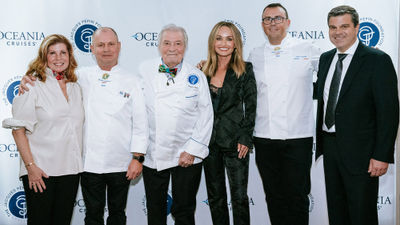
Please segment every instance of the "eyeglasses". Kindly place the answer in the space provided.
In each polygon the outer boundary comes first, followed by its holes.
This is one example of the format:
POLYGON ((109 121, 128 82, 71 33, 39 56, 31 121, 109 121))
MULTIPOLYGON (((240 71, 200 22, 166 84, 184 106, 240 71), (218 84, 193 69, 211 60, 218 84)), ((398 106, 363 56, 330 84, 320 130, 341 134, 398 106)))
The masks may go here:
POLYGON ((286 18, 287 20, 287 18, 281 16, 277 16, 273 18, 271 17, 266 17, 262 18, 262 22, 266 25, 270 25, 274 20, 275 24, 279 24, 283 22, 286 18))

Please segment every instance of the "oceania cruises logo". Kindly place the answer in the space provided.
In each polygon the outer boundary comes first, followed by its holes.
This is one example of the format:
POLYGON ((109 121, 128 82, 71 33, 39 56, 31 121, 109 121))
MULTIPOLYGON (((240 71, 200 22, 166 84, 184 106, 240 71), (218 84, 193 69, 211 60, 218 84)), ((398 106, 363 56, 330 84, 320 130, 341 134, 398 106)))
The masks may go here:
POLYGON ((7 81, 4 85, 2 89, 2 99, 5 105, 7 106, 13 103, 13 101, 14 97, 18 95, 18 90, 21 78, 23 77, 21 76, 15 76, 7 81))
POLYGON ((292 36, 290 37, 306 40, 314 40, 325 39, 325 36, 322 30, 301 30, 297 31, 288 31, 289 36, 292 36))
POLYGON ((4 31, 0 30, 0 42, 5 42, 6 46, 15 47, 30 47, 39 45, 41 42, 45 37, 44 33, 39 31, 4 31))
POLYGON ((375 19, 368 17, 363 17, 365 18, 360 18, 360 25, 358 35, 358 39, 366 45, 372 47, 378 46, 382 45, 384 38, 384 32, 383 28, 379 22, 375 19))
POLYGON ((5 143, 0 143, 0 155, 7 155, 11 158, 18 158, 19 156, 19 152, 18 152, 16 144, 13 143, 9 144, 11 143, 3 144, 5 143))
POLYGON ((92 36, 94 32, 97 28, 101 27, 101 25, 95 21, 87 19, 84 19, 76 24, 72 30, 70 39, 73 41, 75 47, 79 49, 82 52, 87 53, 91 53, 90 46, 92 42, 92 36))
POLYGON ((157 32, 137 32, 134 34, 130 36, 135 39, 137 41, 145 44, 146 47, 158 47, 158 37, 159 33, 157 32))
POLYGON ((377 201, 377 208, 378 210, 382 210, 386 207, 390 207, 392 204, 392 196, 378 196, 377 201))
POLYGON ((8 217, 12 217, 22 219, 26 219, 27 217, 27 209, 26 204, 25 193, 22 186, 15 188, 9 192, 9 193, 6 197, 4 202, 4 206, 6 206, 5 212, 8 217))

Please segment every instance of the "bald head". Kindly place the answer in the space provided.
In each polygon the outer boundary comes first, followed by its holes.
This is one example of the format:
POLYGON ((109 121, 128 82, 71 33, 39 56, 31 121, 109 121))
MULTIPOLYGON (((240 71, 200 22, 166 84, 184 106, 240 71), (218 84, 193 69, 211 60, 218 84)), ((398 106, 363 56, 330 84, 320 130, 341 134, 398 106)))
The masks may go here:
POLYGON ((92 39, 91 50, 95 57, 99 67, 103 70, 109 71, 118 63, 118 59, 121 45, 118 40, 118 36, 114 29, 107 27, 101 27, 96 30, 93 34, 92 39))
POLYGON ((117 40, 118 41, 119 41, 118 38, 118 36, 116 32, 113 28, 109 27, 101 27, 97 29, 96 29, 92 36, 92 40, 93 39, 101 33, 106 32, 112 32, 115 36, 117 40))

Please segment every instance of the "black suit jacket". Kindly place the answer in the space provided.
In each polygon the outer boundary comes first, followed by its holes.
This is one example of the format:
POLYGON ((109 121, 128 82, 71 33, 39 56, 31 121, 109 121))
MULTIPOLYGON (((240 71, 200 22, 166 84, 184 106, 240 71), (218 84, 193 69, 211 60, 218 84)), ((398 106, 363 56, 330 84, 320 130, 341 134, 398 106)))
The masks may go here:
POLYGON ((246 61, 246 68, 245 73, 238 78, 232 69, 228 69, 226 73, 219 101, 218 107, 214 106, 214 123, 213 130, 210 142, 210 145, 216 145, 227 150, 236 151, 238 142, 252 149, 253 142, 252 137, 254 127, 256 110, 257 98, 256 100, 257 91, 252 64, 246 61))
MULTIPOLYGON (((365 46, 360 42, 351 61, 350 65, 347 71, 339 94, 335 115, 336 140, 337 140, 340 158, 343 163, 351 173, 358 174, 365 173, 368 169, 369 162, 371 158, 385 162, 393 163, 394 159, 394 145, 397 133, 399 118, 399 108, 397 84, 397 78, 393 64, 389 56, 382 51, 365 46)), ((316 157, 320 156, 324 150, 321 140, 324 108, 323 95, 326 78, 328 71, 337 49, 334 49, 322 54, 320 58, 317 86, 317 97, 318 101, 317 118, 317 136, 316 157)))

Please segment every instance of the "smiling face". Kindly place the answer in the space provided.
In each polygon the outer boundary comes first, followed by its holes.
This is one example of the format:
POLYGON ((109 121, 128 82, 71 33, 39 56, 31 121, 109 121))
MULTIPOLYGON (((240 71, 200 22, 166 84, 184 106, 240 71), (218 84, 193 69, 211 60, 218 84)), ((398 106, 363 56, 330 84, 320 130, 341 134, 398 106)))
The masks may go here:
POLYGON ((285 38, 287 30, 290 24, 290 20, 286 18, 286 14, 284 10, 280 7, 275 7, 271 8, 266 8, 264 12, 263 13, 262 18, 273 18, 280 17, 284 18, 282 23, 277 24, 275 20, 271 23, 267 25, 262 22, 261 22, 263 29, 271 44, 276 45, 280 44, 283 39, 285 38))
POLYGON ((340 52, 344 52, 352 46, 355 42, 357 38, 357 34, 359 29, 359 24, 355 27, 350 14, 345 14, 338 16, 330 17, 328 22, 329 28, 329 37, 331 41, 336 47, 339 51, 340 52))
POLYGON ((166 30, 163 33, 160 44, 159 49, 161 55, 164 63, 169 67, 171 68, 176 66, 177 65, 182 61, 185 51, 186 48, 184 40, 184 35, 179 31, 166 30))
POLYGON ((91 46, 91 51, 95 56, 98 64, 101 69, 109 71, 113 66, 117 65, 121 45, 117 37, 114 32, 108 29, 104 29, 93 35, 93 42, 91 46))
POLYGON ((231 56, 235 48, 234 39, 233 33, 231 29, 226 26, 222 26, 218 31, 214 42, 214 49, 218 56, 223 57, 231 56))
POLYGON ((63 72, 68 68, 69 62, 69 54, 66 45, 63 43, 55 43, 57 44, 50 45, 47 52, 47 67, 48 67, 52 70, 58 72, 58 73, 63 72))

